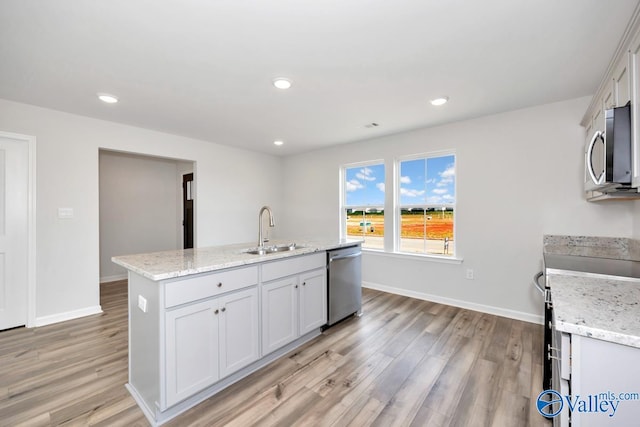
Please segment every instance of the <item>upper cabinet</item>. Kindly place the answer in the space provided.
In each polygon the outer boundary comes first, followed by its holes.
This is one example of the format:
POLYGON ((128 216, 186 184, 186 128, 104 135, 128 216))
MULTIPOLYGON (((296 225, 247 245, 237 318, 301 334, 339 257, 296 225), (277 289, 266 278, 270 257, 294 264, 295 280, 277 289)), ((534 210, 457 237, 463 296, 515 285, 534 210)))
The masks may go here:
POLYGON ((632 186, 640 187, 640 112, 638 106, 640 103, 640 32, 638 32, 631 43, 629 51, 629 75, 630 79, 629 90, 632 103, 631 113, 632 129, 632 151, 634 154, 632 186))
POLYGON ((626 105, 631 99, 631 82, 629 70, 629 55, 624 55, 619 61, 616 67, 615 66, 612 82, 612 91, 613 105, 605 107, 608 108, 622 106, 626 105))

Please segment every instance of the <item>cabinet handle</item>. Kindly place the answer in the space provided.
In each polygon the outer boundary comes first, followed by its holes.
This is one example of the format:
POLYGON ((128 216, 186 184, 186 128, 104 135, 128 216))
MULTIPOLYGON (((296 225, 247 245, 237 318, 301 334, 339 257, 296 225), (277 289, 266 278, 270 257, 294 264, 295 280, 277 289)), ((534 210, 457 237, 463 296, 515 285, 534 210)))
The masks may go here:
POLYGON ((303 282, 303 286, 306 286, 306 282, 303 282))
POLYGON ((222 282, 219 282, 217 285, 218 288, 221 288, 222 286, 222 282))
POLYGON ((296 290, 298 287, 297 283, 295 286, 296 290))
POLYGON ((224 307, 220 310, 223 312, 227 311, 226 310, 226 307, 224 307))
POLYGON ((215 316, 216 315, 220 312, 219 311, 217 308, 214 312, 215 316))

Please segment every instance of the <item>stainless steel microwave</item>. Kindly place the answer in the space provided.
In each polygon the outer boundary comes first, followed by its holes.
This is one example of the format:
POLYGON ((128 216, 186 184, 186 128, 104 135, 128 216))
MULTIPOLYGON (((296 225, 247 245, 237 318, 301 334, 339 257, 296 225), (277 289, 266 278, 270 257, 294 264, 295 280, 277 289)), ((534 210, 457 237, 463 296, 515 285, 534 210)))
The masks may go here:
POLYGON ((598 191, 602 193, 610 193, 630 190, 632 181, 631 124, 630 103, 624 106, 605 110, 605 130, 596 130, 588 146, 585 154, 587 177, 585 184, 585 191, 598 191))

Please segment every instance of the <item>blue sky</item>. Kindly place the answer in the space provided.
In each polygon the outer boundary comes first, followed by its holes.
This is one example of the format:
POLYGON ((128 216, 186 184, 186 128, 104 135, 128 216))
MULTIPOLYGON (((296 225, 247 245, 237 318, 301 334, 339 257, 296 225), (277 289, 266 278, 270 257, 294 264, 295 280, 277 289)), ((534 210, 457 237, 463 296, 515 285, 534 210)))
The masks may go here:
MULTIPOLYGON (((400 162, 400 205, 434 205, 450 203, 455 203, 455 159, 453 155, 444 156, 425 159, 409 160, 400 162)), ((359 206, 384 205, 385 181, 385 172, 383 164, 346 169, 346 206, 359 206)))

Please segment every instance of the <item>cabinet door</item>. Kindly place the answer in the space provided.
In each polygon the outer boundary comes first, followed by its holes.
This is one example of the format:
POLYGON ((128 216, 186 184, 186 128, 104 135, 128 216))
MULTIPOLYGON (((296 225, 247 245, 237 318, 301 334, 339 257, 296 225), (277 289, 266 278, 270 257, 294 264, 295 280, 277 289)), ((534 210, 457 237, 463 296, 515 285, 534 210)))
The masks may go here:
POLYGON ((640 186, 640 112, 638 106, 640 106, 640 36, 639 34, 631 44, 630 59, 630 68, 631 86, 630 88, 632 103, 631 113, 632 117, 632 164, 633 172, 632 185, 636 186, 640 186))
POLYGON ((305 273, 300 275, 299 300, 300 301, 299 308, 300 312, 299 319, 299 325, 300 335, 303 335, 326 324, 327 320, 327 296, 326 269, 324 268, 305 273))
POLYGON ((625 55, 621 60, 614 70, 613 78, 615 101, 615 106, 619 107, 627 104, 631 100, 631 96, 629 70, 629 56, 625 55))
POLYGON ((573 401, 584 400, 586 407, 597 398, 599 402, 606 401, 613 401, 617 407, 615 413, 610 405, 600 404, 595 412, 574 411, 571 415, 572 426, 590 427, 611 426, 637 426, 640 418, 640 403, 635 395, 638 391, 638 385, 640 381, 640 366, 637 362, 640 358, 640 349, 634 347, 573 334, 571 338, 571 393, 573 401))
POLYGON ((263 284, 262 289, 262 352, 263 356, 282 347, 296 339, 298 336, 298 302, 297 304, 298 294, 297 289, 298 285, 297 276, 290 277, 263 284))
POLYGON ((248 289, 246 290, 219 298, 220 316, 220 338, 219 342, 220 368, 220 378, 225 377, 257 360, 259 356, 259 340, 258 331, 259 327, 258 296, 257 288, 248 289))
POLYGON ((218 355, 218 342, 219 312, 217 299, 193 304, 166 312, 165 317, 165 343, 166 352, 165 356, 166 390, 166 405, 170 406, 188 397, 214 383, 219 380, 218 355))

